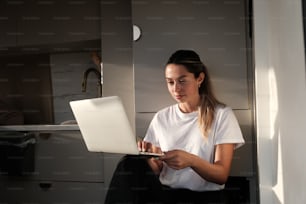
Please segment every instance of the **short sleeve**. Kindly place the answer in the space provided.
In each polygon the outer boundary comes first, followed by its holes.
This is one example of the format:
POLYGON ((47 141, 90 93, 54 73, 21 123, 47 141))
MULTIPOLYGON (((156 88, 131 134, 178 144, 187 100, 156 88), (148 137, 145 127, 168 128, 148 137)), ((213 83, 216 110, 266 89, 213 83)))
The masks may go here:
POLYGON ((234 143, 236 143, 235 148, 236 149, 240 147, 245 143, 239 124, 235 115, 231 108, 227 107, 226 107, 222 109, 221 109, 217 112, 215 124, 215 144, 234 143))

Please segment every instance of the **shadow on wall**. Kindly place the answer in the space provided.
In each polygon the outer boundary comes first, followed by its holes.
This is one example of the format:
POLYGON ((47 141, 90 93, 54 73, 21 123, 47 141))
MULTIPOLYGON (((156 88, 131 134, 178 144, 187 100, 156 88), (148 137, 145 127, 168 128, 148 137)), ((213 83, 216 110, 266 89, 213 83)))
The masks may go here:
MULTIPOLYGON (((6 56, 0 58, 0 77, 1 75, 0 88, 1 98, 5 103, 9 103, 14 110, 18 110, 22 112, 24 124, 49 124, 53 123, 52 89, 49 61, 49 56, 46 54, 40 54, 38 55, 6 56)), ((16 121, 18 124, 23 121, 16 121)))

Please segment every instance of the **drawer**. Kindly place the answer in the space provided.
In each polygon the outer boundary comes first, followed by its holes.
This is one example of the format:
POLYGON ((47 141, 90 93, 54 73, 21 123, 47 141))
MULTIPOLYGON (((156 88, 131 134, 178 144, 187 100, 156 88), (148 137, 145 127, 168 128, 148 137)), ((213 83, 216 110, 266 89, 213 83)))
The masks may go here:
POLYGON ((7 181, 5 182, 1 181, 0 188, 0 203, 16 204, 19 203, 42 203, 46 204, 51 203, 80 204, 88 203, 103 204, 104 200, 104 183, 93 183, 71 182, 23 182, 14 180, 16 181, 7 181))
POLYGON ((73 181, 102 182, 104 181, 104 166, 104 160, 103 153, 98 153, 88 152, 80 132, 64 133, 56 133, 40 134, 37 138, 37 142, 35 152, 35 170, 32 174, 32 179, 47 180, 73 181))

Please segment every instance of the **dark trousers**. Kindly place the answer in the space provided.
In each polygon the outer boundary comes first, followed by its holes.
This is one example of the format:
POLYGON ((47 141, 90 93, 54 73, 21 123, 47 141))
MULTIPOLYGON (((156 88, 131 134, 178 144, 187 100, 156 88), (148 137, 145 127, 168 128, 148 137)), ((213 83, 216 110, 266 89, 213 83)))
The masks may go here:
POLYGON ((130 155, 122 158, 115 171, 106 196, 105 204, 176 204, 217 204, 225 203, 225 196, 223 191, 217 191, 197 192, 185 189, 175 189, 162 185, 157 176, 153 172, 147 162, 146 159, 138 156, 130 156, 130 155))

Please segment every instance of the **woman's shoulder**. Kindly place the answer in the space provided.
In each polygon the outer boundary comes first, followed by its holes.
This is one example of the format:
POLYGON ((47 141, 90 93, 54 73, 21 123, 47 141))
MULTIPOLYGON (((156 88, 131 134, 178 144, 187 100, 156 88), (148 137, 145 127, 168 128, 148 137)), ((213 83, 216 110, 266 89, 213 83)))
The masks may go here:
POLYGON ((216 106, 216 110, 219 111, 230 111, 233 109, 229 106, 224 104, 220 104, 216 106))
POLYGON ((216 106, 215 113, 215 119, 216 123, 218 120, 219 122, 222 121, 222 122, 227 121, 235 121, 237 120, 236 115, 234 112, 234 110, 229 106, 218 106, 217 108, 216 106))
POLYGON ((231 114, 233 113, 233 109, 229 106, 225 105, 217 105, 215 111, 216 115, 231 114))
POLYGON ((156 112, 155 117, 162 117, 169 116, 169 114, 174 113, 176 111, 177 105, 178 104, 174 104, 163 108, 156 112))

